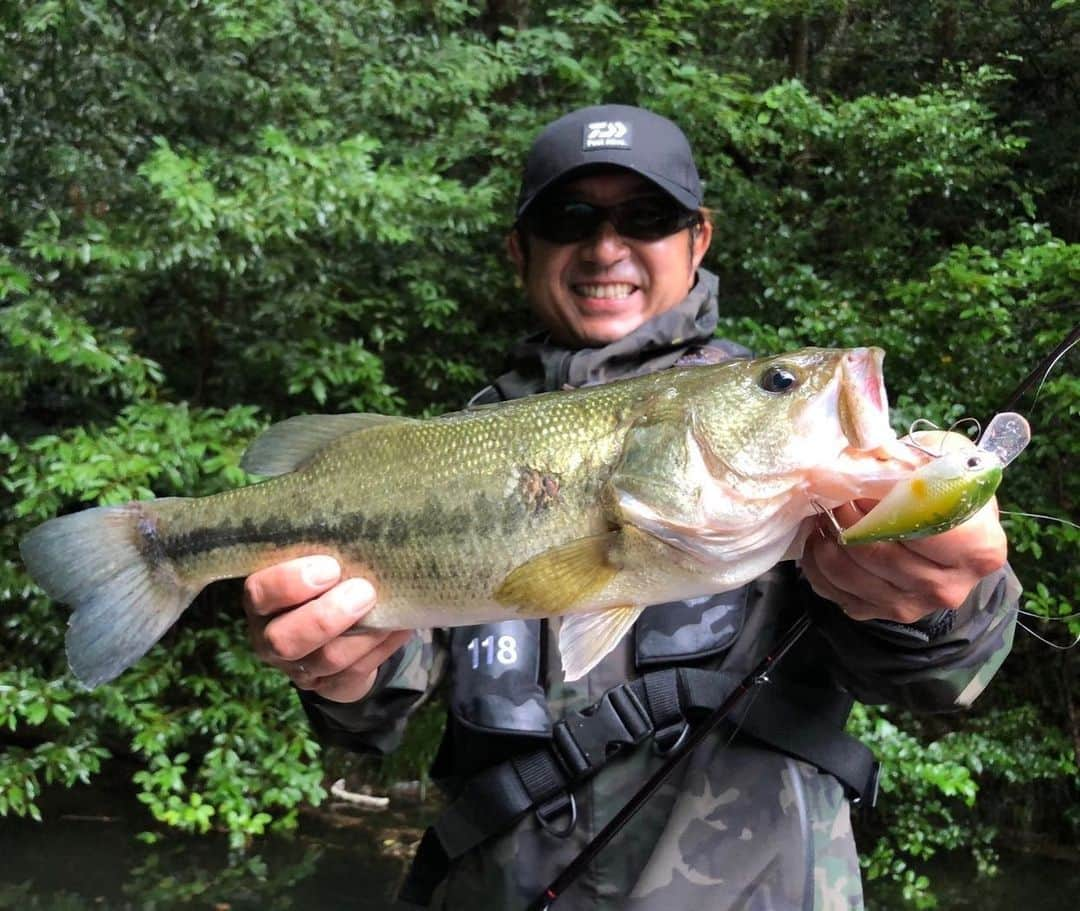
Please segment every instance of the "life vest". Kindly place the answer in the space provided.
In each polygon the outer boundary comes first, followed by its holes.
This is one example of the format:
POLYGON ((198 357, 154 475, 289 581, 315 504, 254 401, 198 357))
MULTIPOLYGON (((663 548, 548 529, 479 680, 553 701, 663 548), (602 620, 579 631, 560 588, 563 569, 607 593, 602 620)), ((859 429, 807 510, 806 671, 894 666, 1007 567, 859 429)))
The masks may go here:
MULTIPOLYGON (((432 776, 451 784, 535 744, 551 740, 554 723, 541 681, 545 635, 544 620, 508 620, 499 622, 452 628, 449 634, 449 724, 432 776)), ((640 672, 681 664, 694 665, 723 654, 737 638, 744 624, 750 585, 729 592, 683 601, 654 605, 644 611, 634 627, 632 647, 635 665, 640 672)))

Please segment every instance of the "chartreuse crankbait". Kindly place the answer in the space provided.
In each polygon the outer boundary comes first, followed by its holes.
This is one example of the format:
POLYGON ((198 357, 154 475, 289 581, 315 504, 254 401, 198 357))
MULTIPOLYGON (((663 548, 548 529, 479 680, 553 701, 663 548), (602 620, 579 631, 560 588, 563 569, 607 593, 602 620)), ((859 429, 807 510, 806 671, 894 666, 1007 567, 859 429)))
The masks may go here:
POLYGON ((907 540, 939 534, 963 523, 985 505, 994 494, 1002 478, 1004 468, 1024 450, 1030 440, 1030 426, 1020 414, 1004 411, 993 418, 977 445, 961 434, 941 431, 919 433, 915 442, 921 448, 929 446, 941 453, 896 485, 869 513, 839 534, 839 541, 846 545, 870 543, 883 540, 907 540))

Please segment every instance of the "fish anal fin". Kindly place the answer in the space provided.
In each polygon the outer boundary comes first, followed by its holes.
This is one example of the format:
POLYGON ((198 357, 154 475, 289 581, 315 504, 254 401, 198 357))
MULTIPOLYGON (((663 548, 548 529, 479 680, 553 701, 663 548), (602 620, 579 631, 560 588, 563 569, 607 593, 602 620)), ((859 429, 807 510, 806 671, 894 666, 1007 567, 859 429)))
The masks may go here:
POLYGON ((612 551, 618 541, 619 533, 615 531, 578 539, 542 552, 512 570, 494 593, 494 597, 501 605, 516 607, 524 616, 553 616, 565 613, 605 588, 617 575, 618 567, 611 562, 612 551))
POLYGON ((354 432, 388 424, 411 422, 416 419, 365 413, 348 413, 329 415, 302 415, 287 419, 271 426, 253 441, 242 457, 241 466, 248 473, 269 477, 285 474, 301 468, 314 456, 335 440, 354 432))
POLYGON ((640 605, 629 604, 616 606, 599 611, 569 616, 562 619, 559 634, 559 646, 565 680, 570 681, 577 680, 593 669, 619 642, 632 626, 645 608, 640 605))

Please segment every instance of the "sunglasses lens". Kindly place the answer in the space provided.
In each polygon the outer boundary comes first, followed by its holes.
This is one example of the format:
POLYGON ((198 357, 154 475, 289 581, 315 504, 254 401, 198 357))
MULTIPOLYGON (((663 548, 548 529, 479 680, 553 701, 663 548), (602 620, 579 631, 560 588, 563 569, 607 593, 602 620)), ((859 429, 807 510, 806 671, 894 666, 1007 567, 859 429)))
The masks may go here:
POLYGON ((685 211, 673 203, 660 199, 646 199, 632 202, 619 207, 614 213, 613 224, 620 235, 641 240, 656 240, 674 233, 684 227, 681 221, 685 211))
POLYGON ((604 217, 604 211, 583 202, 554 201, 550 203, 537 205, 527 216, 527 223, 531 232, 542 239, 559 244, 575 243, 590 237, 599 229, 604 217))
POLYGON ((577 243, 595 235, 604 221, 610 221, 620 235, 628 238, 649 241, 668 236, 698 221, 697 213, 684 209, 673 201, 660 197, 649 197, 629 201, 610 208, 594 206, 582 201, 556 200, 535 205, 525 218, 529 231, 544 240, 559 244, 577 243))

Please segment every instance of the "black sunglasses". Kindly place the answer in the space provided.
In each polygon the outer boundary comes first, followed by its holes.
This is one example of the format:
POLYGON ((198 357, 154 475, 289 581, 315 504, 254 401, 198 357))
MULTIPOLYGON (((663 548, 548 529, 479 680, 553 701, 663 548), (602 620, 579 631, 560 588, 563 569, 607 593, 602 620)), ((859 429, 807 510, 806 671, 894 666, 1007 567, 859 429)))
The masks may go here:
POLYGON ((570 199, 538 200, 525 215, 522 222, 529 232, 546 241, 557 244, 567 244, 579 242, 594 236, 605 222, 609 222, 620 236, 643 241, 658 240, 701 222, 700 212, 687 209, 668 197, 658 196, 647 196, 629 200, 607 207, 570 199))

